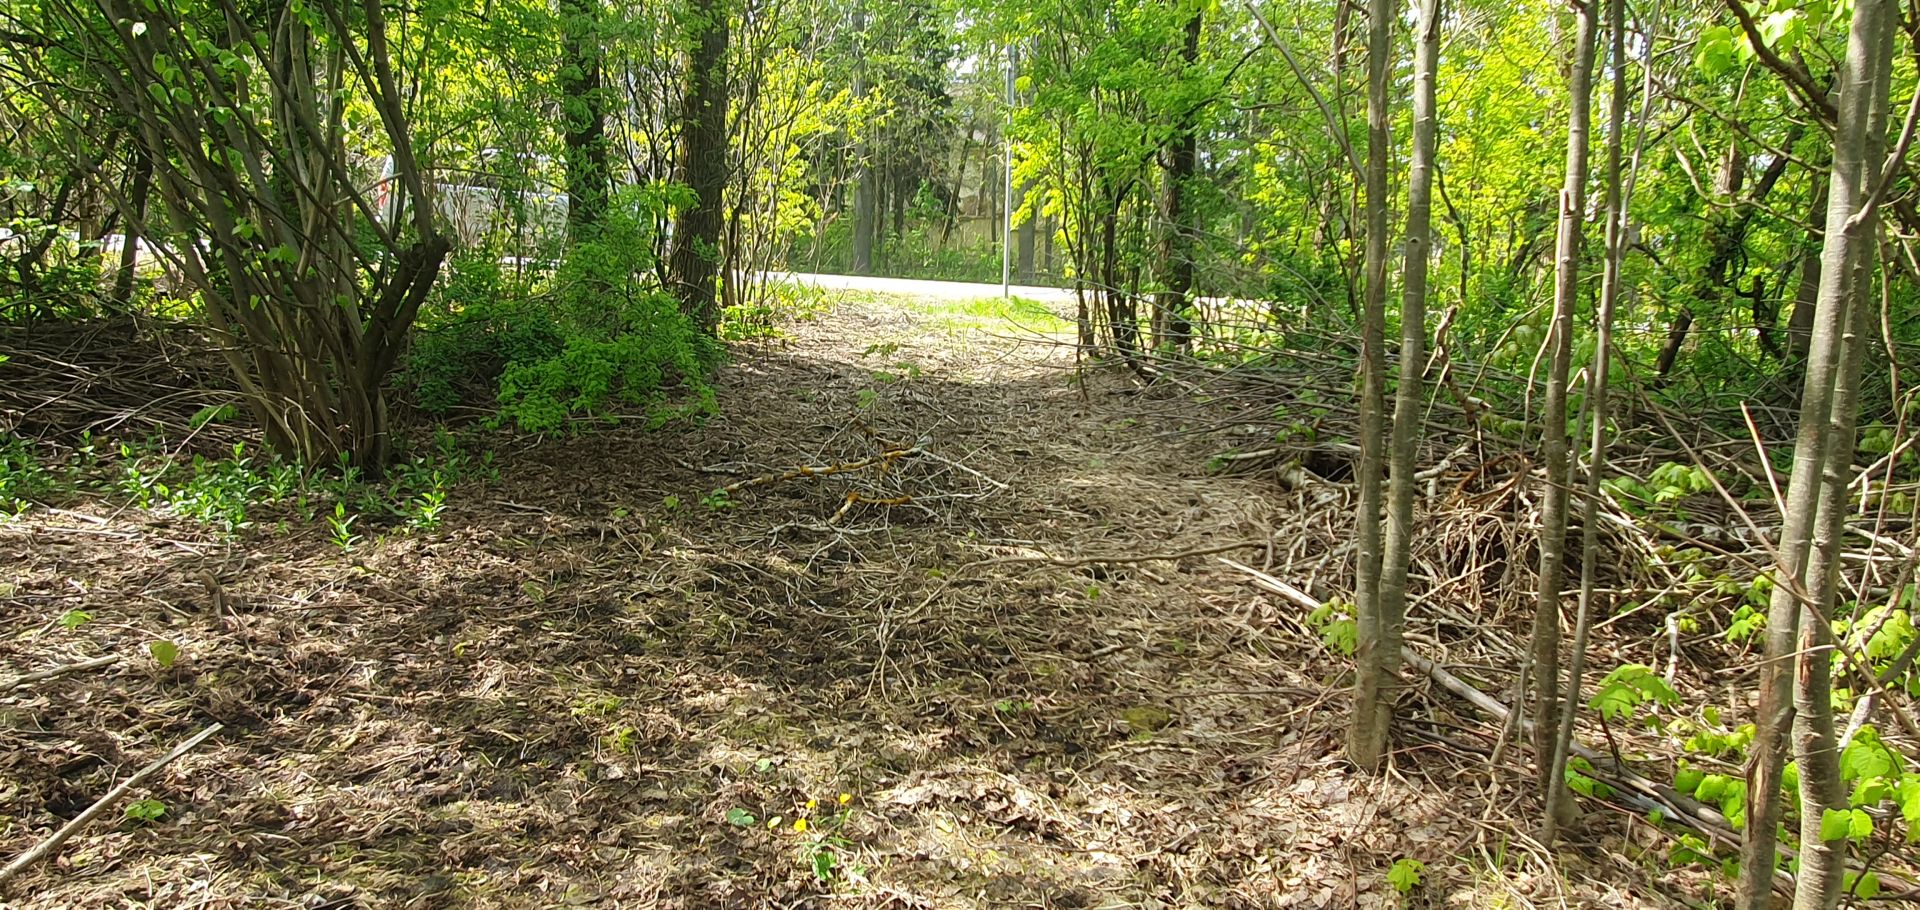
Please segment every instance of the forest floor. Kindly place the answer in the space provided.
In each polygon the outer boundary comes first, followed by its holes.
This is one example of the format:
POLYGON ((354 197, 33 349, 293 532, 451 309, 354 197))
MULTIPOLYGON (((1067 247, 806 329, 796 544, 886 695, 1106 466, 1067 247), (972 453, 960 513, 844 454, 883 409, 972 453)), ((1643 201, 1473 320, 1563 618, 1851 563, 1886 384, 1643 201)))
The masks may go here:
MULTIPOLYGON (((1643 822, 1601 808, 1558 866, 1532 841, 1522 778, 1474 755, 1406 739, 1386 775, 1358 775, 1342 762, 1346 658, 1324 648, 1299 607, 1260 591, 1212 553, 1144 559, 1270 539, 1293 502, 1271 475, 1220 476, 1207 470, 1239 408, 1106 369, 1076 370, 1066 323, 1039 306, 871 296, 851 298, 777 342, 744 346, 716 380, 723 414, 698 426, 600 429, 542 440, 496 436, 498 477, 462 480, 437 531, 361 528, 365 540, 343 551, 322 527, 265 522, 231 537, 162 513, 87 503, 0 523, 0 678, 112 653, 121 661, 0 695, 0 858, 18 855, 136 769, 215 720, 226 728, 132 795, 162 802, 166 816, 143 824, 114 811, 0 893, 5 907, 636 907, 1069 908, 1495 906, 1667 907, 1700 893, 1665 873, 1666 839, 1643 822), (849 464, 906 449, 880 466, 777 480, 715 498, 712 489, 792 467, 849 464), (1387 873, 1402 858, 1425 864, 1420 883, 1402 896, 1387 873), (164 670, 147 656, 151 640, 176 642, 181 655, 164 670), (73 609, 93 618, 70 631, 53 620, 73 609)), ((1286 541, 1223 555, 1269 566, 1286 541)))

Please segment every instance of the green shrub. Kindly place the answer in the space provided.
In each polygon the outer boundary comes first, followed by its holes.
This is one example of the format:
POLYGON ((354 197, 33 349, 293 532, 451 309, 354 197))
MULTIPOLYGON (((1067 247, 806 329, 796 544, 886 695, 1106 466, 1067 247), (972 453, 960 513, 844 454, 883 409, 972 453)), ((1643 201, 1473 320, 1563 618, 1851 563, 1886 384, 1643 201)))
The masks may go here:
POLYGON ((528 432, 548 432, 578 417, 615 418, 636 407, 651 422, 712 411, 713 397, 703 378, 721 351, 657 284, 653 226, 665 210, 667 190, 649 187, 627 190, 594 235, 575 243, 555 270, 530 282, 513 279, 488 255, 463 256, 423 317, 406 369, 415 405, 432 414, 443 414, 455 406, 495 404, 494 424, 509 423, 528 432), (675 392, 690 398, 680 408, 668 405, 675 392))
POLYGON ((18 514, 26 508, 27 503, 42 498, 57 488, 57 477, 43 465, 33 448, 25 440, 8 434, 0 443, 0 516, 18 514))
POLYGON ((503 273, 498 261, 490 256, 470 256, 456 260, 415 333, 406 368, 406 379, 416 406, 430 414, 443 415, 456 406, 484 407, 496 399, 500 379, 510 364, 540 361, 557 356, 566 345, 559 321, 549 305, 503 273))

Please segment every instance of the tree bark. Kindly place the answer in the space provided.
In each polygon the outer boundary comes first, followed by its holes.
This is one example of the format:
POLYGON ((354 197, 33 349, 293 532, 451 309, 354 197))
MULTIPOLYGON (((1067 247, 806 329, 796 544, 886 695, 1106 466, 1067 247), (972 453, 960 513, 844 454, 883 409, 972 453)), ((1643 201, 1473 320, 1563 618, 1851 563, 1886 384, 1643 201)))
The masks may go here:
MULTIPOLYGON (((1844 224, 1851 262, 1837 372, 1825 434, 1828 450, 1821 466, 1819 501, 1805 575, 1810 597, 1801 604, 1796 664, 1794 749, 1801 776, 1800 811, 1800 869, 1794 899, 1795 910, 1834 910, 1842 893, 1847 852, 1845 840, 1826 841, 1821 838, 1825 811, 1849 808, 1841 778, 1832 699, 1832 619, 1838 599, 1841 548, 1849 505, 1861 379, 1863 373, 1879 220, 1871 213, 1857 212, 1844 224)), ((1867 198, 1874 195, 1884 148, 1894 31, 1882 24, 1871 75, 1873 84, 1863 149, 1867 198)), ((1886 13, 1883 24, 1895 17, 1886 13)))
POLYGON ((1378 641, 1368 649, 1375 658, 1358 668, 1358 673, 1375 677, 1369 688, 1377 696, 1355 711, 1355 738, 1366 737, 1372 753, 1385 754, 1399 681, 1408 571, 1413 533, 1415 478, 1422 423, 1426 296, 1431 255, 1431 220, 1437 126, 1436 86, 1439 61, 1442 0, 1422 0, 1414 62, 1412 141, 1404 251, 1399 375, 1393 415, 1386 532, 1379 590, 1378 641))
POLYGON ((606 101, 603 83, 600 0, 559 0, 559 11, 563 40, 558 82, 561 95, 565 172, 568 195, 567 221, 570 242, 580 242, 602 223, 608 205, 610 182, 609 153, 605 126, 606 101))
POLYGON ((153 169, 151 160, 143 151, 136 148, 132 156, 132 182, 126 215, 123 219, 123 245, 111 297, 113 308, 122 313, 131 312, 133 293, 137 276, 138 256, 141 242, 144 237, 148 204, 152 183, 153 169))
MULTIPOLYGON (((1805 639, 1823 642, 1829 633, 1815 609, 1830 602, 1836 560, 1827 561, 1822 578, 1811 577, 1814 541, 1822 522, 1822 498, 1845 495, 1844 483, 1829 486, 1828 479, 1851 468, 1853 393, 1842 369, 1858 369, 1847 363, 1848 330, 1863 289, 1856 269, 1871 252, 1871 219, 1857 219, 1879 166, 1873 138, 1885 128, 1884 70, 1890 62, 1892 5, 1888 0, 1856 0, 1842 69, 1819 290, 1803 384, 1800 417, 1768 617, 1754 741, 1750 747, 1745 833, 1736 897, 1741 910, 1763 910, 1771 905, 1782 775, 1796 696, 1804 700, 1826 684, 1828 651, 1795 657, 1802 640, 1802 621, 1822 628, 1806 630, 1805 639)), ((1801 769, 1803 788, 1802 813, 1811 813, 1812 839, 1803 839, 1802 872, 1796 907, 1832 907, 1838 893, 1838 866, 1844 854, 1819 840, 1820 809, 1831 804, 1837 790, 1837 768, 1820 767, 1831 747, 1830 701, 1802 724, 1811 737, 1799 741, 1798 750, 1815 764, 1801 769), (1817 728, 1825 715, 1825 746, 1817 728)), ((1841 521, 1844 498, 1823 516, 1828 523, 1841 521)), ((1837 547, 1837 533, 1822 542, 1837 547)))
POLYGON ((1535 703, 1534 745, 1539 774, 1538 791, 1552 804, 1551 794, 1565 783, 1550 778, 1560 691, 1559 649, 1562 637, 1560 619, 1571 469, 1568 429, 1567 387, 1573 346, 1574 314, 1578 302, 1591 122, 1591 87, 1595 53, 1597 0, 1574 3, 1577 20, 1574 51, 1569 71, 1568 149, 1557 236, 1555 293, 1551 330, 1550 363, 1541 420, 1546 479, 1541 512, 1537 600, 1530 645, 1535 703))
MULTIPOLYGON (((871 160, 871 144, 867 134, 870 125, 862 124, 854 150, 857 175, 854 190, 854 215, 851 270, 859 276, 873 273, 873 252, 877 223, 877 176, 871 160)), ((870 94, 864 58, 866 15, 863 5, 855 7, 853 28, 856 44, 853 84, 853 96, 863 103, 870 94)))
POLYGON ((726 60, 729 37, 728 12, 722 0, 696 0, 688 13, 694 18, 694 45, 689 60, 688 83, 682 108, 680 178, 693 192, 692 205, 682 209, 677 220, 669 274, 685 312, 708 334, 716 333, 720 315, 716 295, 721 235, 724 224, 724 194, 728 176, 728 80, 726 60))
MULTIPOLYGON (((1039 217, 1037 212, 1032 212, 1016 228, 1016 282, 1030 286, 1035 280, 1037 222, 1039 217)), ((1032 188, 1031 182, 1024 181, 1016 186, 1016 210, 1027 206, 1027 198, 1032 188)))
POLYGON ((1786 356, 1791 362, 1803 362, 1808 355, 1820 284, 1828 189, 1826 181, 1816 181, 1808 233, 1801 258, 1800 273, 1787 331, 1786 356))
MULTIPOLYGON (((1730 207, 1716 209, 1709 217, 1703 239, 1709 250, 1708 261, 1693 297, 1710 313, 1721 310, 1730 291, 1737 291, 1733 266, 1745 249, 1745 241, 1760 203, 1764 202, 1783 175, 1790 159, 1784 154, 1775 156, 1749 194, 1741 196, 1745 178, 1745 158, 1737 139, 1730 141, 1715 179, 1715 195, 1728 201, 1730 207)), ((1693 309, 1683 306, 1670 328, 1667 341, 1657 359, 1655 373, 1662 379, 1668 377, 1676 366, 1696 316, 1693 309)), ((1788 134, 1784 151, 1790 151, 1797 142, 1799 134, 1797 129, 1788 134)))
POLYGON ((1609 67, 1611 78, 1606 145, 1605 214, 1605 255, 1597 318, 1595 351, 1588 375, 1588 409, 1591 420, 1589 458, 1581 502, 1581 575, 1573 645, 1565 693, 1557 720, 1548 784, 1544 842, 1551 846, 1565 822, 1573 816, 1570 789, 1563 783, 1576 719, 1583 701, 1581 694, 1591 620, 1594 612, 1596 566, 1599 561, 1597 506, 1607 457, 1608 393, 1614 313, 1619 294, 1627 231, 1627 198, 1625 189, 1623 140, 1627 98, 1624 0, 1608 0, 1609 67))
MULTIPOLYGON (((1366 228, 1364 257, 1365 287, 1362 309, 1361 388, 1360 405, 1355 603, 1356 641, 1355 718, 1375 716, 1384 697, 1378 673, 1371 671, 1383 660, 1384 628, 1381 606, 1382 534, 1382 479, 1384 464, 1385 309, 1388 268, 1388 173, 1391 155, 1389 82, 1392 68, 1392 27, 1398 14, 1394 0, 1368 0, 1367 106, 1368 144, 1364 175, 1366 228)), ((1361 769, 1377 769, 1384 757, 1384 741, 1375 738, 1372 723, 1349 726, 1347 748, 1348 758, 1361 769)))
MULTIPOLYGON (((1175 127, 1175 134, 1163 156, 1163 181, 1160 207, 1161 231, 1159 257, 1161 290, 1155 296, 1153 345, 1159 349, 1181 354, 1187 350, 1191 329, 1187 299, 1194 277, 1194 246, 1197 232, 1186 196, 1197 167, 1197 122, 1202 106, 1191 104, 1175 127)), ((1204 23, 1204 6, 1195 3, 1188 15, 1180 59, 1190 76, 1199 59, 1199 45, 1204 23)))

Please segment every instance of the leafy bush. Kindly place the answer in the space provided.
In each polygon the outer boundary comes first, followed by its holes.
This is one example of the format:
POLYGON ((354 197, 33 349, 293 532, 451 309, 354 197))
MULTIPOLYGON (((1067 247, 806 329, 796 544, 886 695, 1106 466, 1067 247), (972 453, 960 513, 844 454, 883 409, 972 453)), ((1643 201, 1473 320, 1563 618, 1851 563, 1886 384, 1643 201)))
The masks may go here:
POLYGON ((528 288, 505 275, 498 260, 485 255, 459 258, 436 292, 434 303, 415 335, 406 373, 416 406, 433 415, 443 415, 456 406, 483 406, 495 399, 500 378, 510 364, 539 361, 557 356, 566 345, 557 317, 528 288))
POLYGON ((418 334, 407 368, 416 404, 428 413, 443 414, 457 405, 497 404, 494 420, 532 432, 549 432, 580 416, 611 418, 628 407, 638 407, 651 422, 712 411, 713 399, 703 377, 720 352, 655 281, 652 228, 666 203, 664 190, 636 187, 623 195, 594 236, 576 243, 556 270, 536 281, 520 281, 505 274, 496 260, 476 256, 459 260, 418 334), (674 391, 691 394, 691 403, 675 408, 666 403, 674 391))
POLYGON ((0 514, 11 515, 23 511, 27 503, 43 496, 57 488, 56 478, 42 463, 34 451, 25 440, 9 435, 0 444, 0 514))

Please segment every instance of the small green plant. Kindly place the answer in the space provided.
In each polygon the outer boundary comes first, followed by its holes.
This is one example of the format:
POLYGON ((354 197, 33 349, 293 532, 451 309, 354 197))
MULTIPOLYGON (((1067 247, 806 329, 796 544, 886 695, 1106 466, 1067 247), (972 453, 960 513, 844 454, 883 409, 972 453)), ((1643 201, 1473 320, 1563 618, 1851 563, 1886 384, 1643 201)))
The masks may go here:
POLYGON ((576 702, 570 710, 574 717, 606 717, 611 715, 622 707, 625 701, 621 696, 607 694, 584 697, 576 702))
POLYGON ((737 827, 750 828, 757 824, 757 819, 752 813, 742 807, 735 807, 728 810, 725 815, 726 822, 737 827))
POLYGON ((353 525, 359 516, 347 513, 345 503, 335 502, 333 514, 326 519, 333 544, 343 553, 351 551, 361 540, 360 536, 353 531, 353 525))
POLYGON ((717 489, 701 497, 701 502, 708 510, 716 512, 731 510, 736 506, 728 491, 724 489, 717 489))
POLYGON ((171 668, 177 661, 180 655, 180 648, 172 641, 162 639, 149 642, 147 648, 150 655, 159 666, 163 669, 171 668))
POLYGON ((88 611, 74 609, 65 612, 56 620, 57 624, 69 631, 74 630, 92 620, 92 616, 88 611))
POLYGON ((163 802, 149 798, 134 801, 125 808, 125 817, 131 820, 145 824, 150 824, 161 820, 167 813, 167 807, 163 802))
POLYGON ((1005 716, 1015 716, 1031 712, 1036 707, 1032 701, 1023 699, 1002 699, 994 702, 994 710, 999 714, 1005 716))
POLYGON ((26 441, 10 435, 0 447, 0 512, 10 516, 17 516, 25 512, 30 503, 54 491, 57 487, 56 477, 43 464, 26 441))
POLYGON ((1308 615, 1307 622, 1319 632, 1323 641, 1328 647, 1348 656, 1354 654, 1357 647, 1357 625, 1347 604, 1337 600, 1328 600, 1308 615))
POLYGON ((1612 787, 1595 779, 1591 775, 1594 769, 1590 761, 1580 756, 1570 756, 1564 774, 1564 778, 1568 788, 1583 796, 1599 798, 1610 797, 1614 792, 1612 787))
MULTIPOLYGON (((820 883, 830 883, 842 870, 841 853, 850 851, 854 844, 844 835, 852 814, 852 794, 842 793, 838 795, 837 806, 827 815, 816 815, 820 808, 818 799, 809 799, 791 824, 792 833, 802 836, 800 847, 803 861, 820 883)), ((780 818, 770 820, 770 826, 777 826, 780 818)), ((857 875, 860 870, 850 870, 857 875)))
POLYGON ((1402 895, 1408 894, 1422 884, 1425 865, 1420 860, 1404 857, 1395 861, 1387 874, 1387 881, 1402 895))
POLYGON ((1645 484, 1632 477, 1621 476, 1604 481, 1604 486, 1630 510, 1644 515, 1661 508, 1671 508, 1676 517, 1685 518, 1685 512, 1677 508, 1676 503, 1693 494, 1711 492, 1714 488, 1712 480, 1705 470, 1695 465, 1677 462, 1666 462, 1653 469, 1645 484))
POLYGON ((1679 695, 1657 674, 1649 667, 1639 664, 1626 664, 1617 668, 1605 677, 1590 702, 1590 706, 1610 722, 1632 718, 1641 706, 1649 703, 1669 707, 1679 703, 1679 695))

